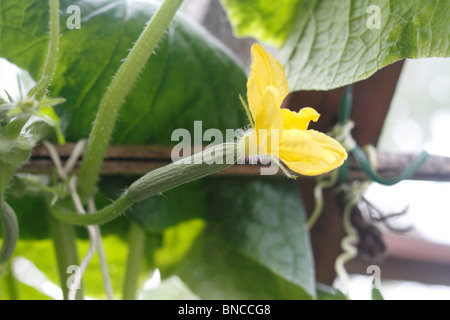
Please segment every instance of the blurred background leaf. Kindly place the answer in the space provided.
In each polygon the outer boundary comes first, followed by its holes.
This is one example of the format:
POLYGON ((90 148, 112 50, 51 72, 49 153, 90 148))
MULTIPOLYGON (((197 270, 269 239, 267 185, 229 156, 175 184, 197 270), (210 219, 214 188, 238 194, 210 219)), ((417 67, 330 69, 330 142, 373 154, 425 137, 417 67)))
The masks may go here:
MULTIPOLYGON (((245 115, 239 103, 238 94, 245 93, 246 76, 228 49, 202 29, 178 13, 133 89, 121 111, 113 139, 114 143, 170 143, 171 132, 178 128, 193 129, 194 120, 203 120, 203 129, 214 128, 221 130, 240 127, 246 123, 245 115)), ((61 31, 59 57, 56 72, 50 90, 52 96, 66 98, 67 102, 56 109, 61 118, 61 125, 68 141, 75 141, 88 135, 100 100, 108 84, 149 18, 157 9, 157 2, 145 2, 118 0, 81 1, 63 0, 61 4, 61 31), (81 29, 66 29, 66 20, 71 15, 65 12, 69 5, 78 5, 82 14, 81 29)), ((0 40, 0 55, 31 73, 34 79, 38 77, 42 66, 48 39, 48 2, 33 0, 20 1, 2 0, 2 11, 4 18, 0 23, 3 36, 0 40)))
MULTIPOLYGON (((20 300, 37 300, 62 299, 62 291, 60 286, 56 263, 56 258, 54 253, 52 240, 48 239, 42 240, 33 239, 21 240, 18 241, 12 262, 15 277, 18 284, 18 292, 20 300)), ((115 297, 120 298, 127 254, 128 250, 127 242, 114 235, 108 235, 103 237, 103 243, 107 258, 108 265, 115 297)), ((84 284, 84 292, 88 298, 99 299, 106 299, 107 297, 103 287, 102 277, 100 269, 100 263, 96 254, 89 265, 83 278, 84 284)), ((89 245, 89 240, 78 240, 77 243, 80 255, 87 252, 89 245)), ((8 295, 5 291, 5 281, 0 278, 0 288, 3 294, 8 295)))

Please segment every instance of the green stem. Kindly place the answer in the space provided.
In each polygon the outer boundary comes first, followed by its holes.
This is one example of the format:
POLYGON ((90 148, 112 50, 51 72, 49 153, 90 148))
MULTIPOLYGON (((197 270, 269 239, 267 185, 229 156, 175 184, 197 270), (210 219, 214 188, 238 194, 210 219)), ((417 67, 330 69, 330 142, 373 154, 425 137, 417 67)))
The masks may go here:
POLYGON ((112 220, 120 215, 133 205, 134 203, 128 196, 126 192, 125 193, 109 205, 106 207, 94 213, 87 215, 80 214, 76 212, 67 211, 67 203, 58 203, 53 207, 51 209, 52 213, 57 219, 61 221, 69 224, 80 225, 97 225, 102 224, 108 222, 112 220))
POLYGON ((56 67, 57 56, 59 44, 59 34, 60 30, 59 19, 59 0, 50 0, 50 33, 48 51, 47 57, 41 77, 37 84, 31 89, 28 95, 30 97, 34 97, 37 101, 41 100, 50 84, 56 67))
POLYGON ((3 240, 0 252, 0 266, 5 263, 9 261, 14 252, 19 235, 19 230, 18 221, 14 211, 5 201, 2 201, 0 211, 0 219, 3 230, 3 240))
POLYGON ((83 201, 94 195, 100 171, 111 137, 120 108, 132 87, 157 45, 181 4, 183 0, 165 0, 147 25, 125 60, 122 64, 114 77, 100 103, 99 108, 90 136, 88 144, 83 160, 80 171, 78 188, 80 196, 83 201))
POLYGON ((133 222, 131 222, 130 228, 129 247, 129 251, 126 269, 123 291, 123 300, 135 300, 138 287, 139 278, 141 271, 141 267, 144 250, 145 242, 145 232, 140 226, 133 222))
POLYGON ((19 284, 15 277, 14 276, 13 271, 12 264, 10 261, 8 264, 7 262, 6 270, 5 279, 9 300, 20 300, 19 284))
POLYGON ((353 91, 353 87, 350 83, 350 85, 347 85, 344 92, 339 105, 338 114, 338 120, 341 125, 345 124, 345 122, 349 119, 352 107, 353 97, 352 93, 353 91))
POLYGON ((124 212, 135 203, 143 200, 151 196, 162 193, 180 185, 193 181, 218 172, 227 168, 234 164, 236 160, 237 146, 235 143, 225 143, 206 150, 189 157, 170 164, 152 171, 148 173, 133 183, 125 193, 108 206, 94 213, 86 215, 75 212, 68 212, 64 203, 56 205, 52 208, 53 215, 60 220, 72 224, 80 225, 103 224, 115 218, 124 212))
MULTIPOLYGON (((72 265, 79 266, 77 250, 75 240, 76 240, 74 227, 58 220, 50 214, 49 216, 51 233, 52 235, 57 262, 59 275, 64 298, 66 300, 68 299, 69 289, 67 283, 68 279, 74 274, 68 273, 68 267, 72 265)), ((76 299, 79 300, 83 300, 83 292, 82 289, 77 290, 76 299)))
POLYGON ((19 236, 19 230, 18 221, 16 215, 14 211, 4 200, 4 193, 11 179, 15 172, 15 166, 3 163, 0 168, 0 223, 2 227, 3 231, 3 239, 0 251, 0 267, 10 259, 14 252, 19 236))
POLYGON ((4 200, 4 193, 16 171, 17 167, 13 165, 7 163, 2 159, 3 160, 0 164, 0 204, 2 204, 4 200))

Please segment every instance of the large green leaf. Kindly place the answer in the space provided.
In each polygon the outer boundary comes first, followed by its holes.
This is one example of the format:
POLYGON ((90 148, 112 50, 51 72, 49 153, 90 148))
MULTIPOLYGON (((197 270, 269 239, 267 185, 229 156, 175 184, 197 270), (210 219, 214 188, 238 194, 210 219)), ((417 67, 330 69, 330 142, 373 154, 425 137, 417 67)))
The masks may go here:
POLYGON ((326 90, 338 87, 367 78, 380 68, 404 58, 445 57, 450 56, 450 29, 448 25, 448 17, 450 13, 450 2, 437 0, 413 0, 409 1, 393 0, 297 0, 276 2, 279 8, 268 15, 268 10, 274 6, 275 1, 253 0, 246 1, 232 0, 222 0, 226 8, 238 34, 255 36, 264 41, 282 45, 281 52, 281 61, 285 65, 291 90, 304 90, 309 89, 326 90), (377 29, 375 24, 378 8, 380 25, 377 29), (285 29, 279 33, 280 26, 285 29))
MULTIPOLYGON (((207 178, 208 192, 207 201, 202 203, 206 207, 207 215, 203 223, 197 218, 187 221, 183 221, 163 231, 161 244, 153 249, 152 263, 160 268, 164 276, 169 276, 175 273, 186 283, 195 295, 207 299, 309 299, 315 296, 314 271, 312 257, 304 221, 304 214, 295 184, 281 180, 221 178, 207 178)), ((154 208, 148 215, 166 216, 167 220, 173 222, 173 216, 184 218, 181 212, 167 212, 162 202, 158 209, 154 208)), ((191 205, 180 209, 189 212, 191 205)), ((161 202, 170 200, 161 198, 161 202)))
POLYGON ((248 299, 252 300, 269 299, 311 299, 310 295, 306 293, 304 289, 278 276, 263 266, 237 252, 221 239, 220 235, 207 232, 197 239, 192 248, 178 266, 177 273, 195 295, 203 299, 225 300, 223 299, 248 299))
POLYGON ((273 181, 262 179, 222 178, 218 184, 218 179, 210 179, 212 193, 210 197, 208 209, 212 216, 212 220, 220 226, 226 240, 234 249, 269 269, 284 279, 305 289, 306 292, 312 295, 315 289, 313 264, 313 260, 309 244, 309 236, 305 224, 305 216, 296 183, 285 179, 278 179, 273 181))
MULTIPOLYGON (((127 98, 115 130, 114 142, 127 143, 170 142, 172 131, 178 128, 192 129, 194 120, 203 120, 203 130, 210 128, 238 128, 246 123, 244 113, 239 105, 238 94, 245 92, 246 77, 241 68, 225 48, 202 29, 178 14, 127 98)), ((52 95, 65 97, 68 101, 57 109, 68 139, 72 141, 87 137, 100 100, 111 79, 150 17, 156 10, 157 4, 137 1, 115 0, 78 1, 62 0, 60 5, 62 31, 57 69, 50 90, 52 95), (79 5, 81 14, 81 29, 67 29, 66 22, 72 13, 65 13, 69 5, 79 5)), ((2 15, 0 22, 0 55, 30 72, 36 80, 42 67, 48 39, 48 1, 34 0, 0 0, 2 15)))

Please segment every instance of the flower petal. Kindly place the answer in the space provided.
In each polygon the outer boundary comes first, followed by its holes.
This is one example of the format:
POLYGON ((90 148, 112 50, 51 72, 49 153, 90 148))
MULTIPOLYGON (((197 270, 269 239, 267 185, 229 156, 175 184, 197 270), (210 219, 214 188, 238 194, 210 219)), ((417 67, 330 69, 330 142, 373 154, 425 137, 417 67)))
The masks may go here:
POLYGON ((269 129, 276 128, 281 130, 283 126, 283 120, 282 111, 276 103, 275 98, 278 93, 277 89, 271 86, 265 88, 263 92, 263 97, 262 101, 264 106, 259 112, 253 115, 255 118, 255 125, 257 130, 262 129, 269 129))
POLYGON ((259 44, 253 44, 251 51, 252 55, 252 60, 251 71, 247 83, 247 96, 249 107, 255 122, 257 122, 257 118, 261 111, 265 106, 264 102, 265 92, 267 87, 272 87, 276 89, 276 93, 273 97, 273 104, 280 108, 281 104, 286 96, 289 92, 289 89, 283 66, 259 44))
POLYGON ((281 135, 283 121, 281 109, 275 104, 275 97, 278 92, 274 87, 269 86, 265 89, 263 99, 264 106, 255 117, 255 124, 257 137, 257 141, 260 152, 265 154, 273 152, 272 149, 278 150, 279 143, 281 135))
POLYGON ((280 142, 279 157, 291 170, 303 175, 318 175, 332 170, 342 165, 347 157, 347 153, 343 147, 334 139, 322 133, 312 130, 289 129, 282 131, 280 142))
POLYGON ((319 119, 320 115, 315 109, 308 107, 301 109, 298 113, 292 111, 288 109, 282 109, 283 123, 283 129, 294 129, 307 130, 310 121, 316 122, 319 119))

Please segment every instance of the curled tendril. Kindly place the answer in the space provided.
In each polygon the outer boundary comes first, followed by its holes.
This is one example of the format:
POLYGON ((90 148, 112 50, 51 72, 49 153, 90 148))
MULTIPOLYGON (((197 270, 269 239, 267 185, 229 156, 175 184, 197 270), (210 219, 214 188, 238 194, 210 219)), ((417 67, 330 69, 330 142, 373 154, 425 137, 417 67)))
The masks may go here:
POLYGON ((335 271, 342 283, 346 294, 348 295, 349 291, 349 277, 345 267, 346 262, 356 257, 358 251, 355 244, 358 240, 358 235, 351 222, 351 214, 353 209, 358 203, 370 185, 371 181, 362 181, 364 182, 355 181, 348 185, 341 185, 339 189, 345 193, 344 198, 345 204, 343 211, 343 224, 346 235, 341 242, 341 247, 343 251, 337 258, 335 262, 335 271))

